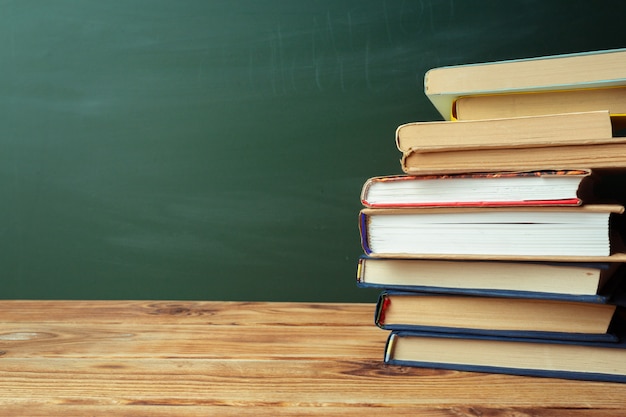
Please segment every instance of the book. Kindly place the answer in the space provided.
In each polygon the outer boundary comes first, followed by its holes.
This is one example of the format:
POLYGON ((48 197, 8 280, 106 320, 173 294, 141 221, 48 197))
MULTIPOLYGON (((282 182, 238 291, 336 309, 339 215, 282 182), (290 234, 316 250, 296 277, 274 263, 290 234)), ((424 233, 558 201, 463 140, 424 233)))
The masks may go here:
POLYGON ((423 293, 387 290, 380 294, 375 313, 375 322, 378 327, 387 330, 403 330, 471 334, 495 335, 511 337, 525 337, 558 339, 611 340, 614 336, 611 326, 618 310, 618 301, 594 302, 578 300, 574 296, 569 300, 555 300, 550 298, 528 297, 504 297, 451 294, 423 293))
POLYGON ((411 150, 403 153, 401 160, 401 168, 404 173, 410 175, 428 175, 481 172, 518 171, 529 171, 546 169, 547 167, 558 170, 579 169, 583 167, 590 169, 624 169, 626 165, 626 143, 620 141, 613 143, 606 143, 590 145, 533 147, 512 149, 503 148, 497 149, 480 149, 439 152, 422 152, 411 150))
POLYGON ((606 302, 612 288, 612 283, 620 280, 624 273, 620 269, 621 263, 543 262, 486 261, 383 258, 372 258, 364 255, 359 258, 357 266, 356 281, 358 287, 409 291, 508 297, 533 297, 594 302, 606 302))
POLYGON ((554 205, 575 206, 582 204, 583 200, 588 203, 596 199, 593 185, 601 175, 584 170, 553 170, 460 174, 420 175, 396 175, 372 177, 365 181, 361 193, 361 202, 364 206, 374 208, 415 207, 494 206, 554 205))
POLYGON ((458 98, 453 105, 453 118, 457 120, 469 120, 499 118, 505 118, 543 115, 560 113, 583 112, 606 110, 615 117, 626 115, 626 86, 618 87, 596 88, 588 88, 576 90, 548 91, 537 92, 489 94, 466 96, 458 98))
POLYGON ((589 145, 622 143, 626 144, 626 138, 613 136, 613 125, 608 111, 568 113, 496 119, 469 120, 453 122, 449 121, 434 121, 405 123, 396 128, 396 146, 402 153, 443 153, 453 151, 466 151, 496 149, 539 148, 554 146, 577 145, 589 145))
POLYGON ((587 88, 601 88, 626 85, 626 48, 507 60, 492 62, 457 65, 434 68, 426 72, 424 79, 424 90, 426 95, 445 120, 451 120, 453 104, 458 97, 501 93, 572 90, 587 88))
POLYGON ((573 207, 510 207, 488 208, 404 208, 391 209, 367 208, 361 209, 359 222, 361 242, 365 254, 374 257, 472 259, 579 261, 601 262, 623 260, 626 255, 620 254, 621 244, 618 230, 612 230, 613 218, 624 211, 623 206, 602 204, 573 207))
POLYGON ((389 365, 419 367, 476 372, 485 372, 528 376, 626 383, 626 339, 620 337, 617 342, 590 342, 559 340, 504 337, 438 333, 397 331, 390 333, 385 347, 384 362, 389 365))

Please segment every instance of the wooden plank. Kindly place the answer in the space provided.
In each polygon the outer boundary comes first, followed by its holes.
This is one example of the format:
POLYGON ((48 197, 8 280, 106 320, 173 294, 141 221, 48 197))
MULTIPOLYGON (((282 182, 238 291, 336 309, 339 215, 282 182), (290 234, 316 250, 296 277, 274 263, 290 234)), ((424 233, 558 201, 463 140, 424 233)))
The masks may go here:
POLYGON ((300 326, 318 325, 331 326, 336 325, 345 326, 348 321, 351 326, 372 326, 375 303, 301 303, 282 302, 266 303, 262 302, 168 301, 108 301, 98 300, 90 301, 30 300, 0 300, 0 322, 36 322, 107 323, 157 323, 161 324, 174 323, 178 325, 198 324, 213 325, 229 325, 244 324, 249 326, 269 324, 273 325, 300 326))
POLYGON ((293 416, 306 417, 329 416, 360 417, 388 412, 395 417, 474 417, 479 416, 504 417, 614 417, 622 415, 621 410, 609 409, 602 410, 594 409, 510 408, 496 409, 492 408, 463 406, 440 408, 417 406, 385 408, 370 408, 342 405, 338 407, 326 405, 314 406, 282 404, 271 405, 265 404, 253 404, 229 406, 223 405, 169 405, 165 404, 143 405, 136 404, 128 405, 86 405, 78 398, 74 403, 50 404, 33 403, 2 406, 3 415, 10 416, 48 417, 53 416, 76 417, 109 417, 113 416, 136 417, 204 417, 209 416, 232 417, 293 416))
POLYGON ((397 416, 586 416, 616 416, 626 410, 626 385, 388 366, 382 362, 383 347, 388 333, 373 326, 373 304, 329 304, 144 301, 24 301, 0 301, 0 408, 3 416, 91 415, 158 416, 336 415, 361 416, 391 412, 397 416))
POLYGON ((117 404, 121 405, 236 406, 342 407, 374 408, 412 406, 445 408, 468 407, 497 409, 541 407, 571 409, 603 408, 616 410, 625 408, 626 387, 622 385, 573 381, 556 381, 545 378, 530 378, 414 368, 389 367, 378 361, 266 360, 176 359, 165 360, 39 359, 5 359, 0 360, 0 403, 33 402, 76 405, 78 399, 85 405, 117 404))
POLYGON ((374 326, 316 326, 224 325, 212 326, 201 324, 133 324, 19 323, 4 323, 0 328, 0 353, 7 358, 71 357, 80 358, 228 358, 255 359, 278 358, 322 358, 326 359, 345 358, 382 360, 384 348, 388 333, 374 326))

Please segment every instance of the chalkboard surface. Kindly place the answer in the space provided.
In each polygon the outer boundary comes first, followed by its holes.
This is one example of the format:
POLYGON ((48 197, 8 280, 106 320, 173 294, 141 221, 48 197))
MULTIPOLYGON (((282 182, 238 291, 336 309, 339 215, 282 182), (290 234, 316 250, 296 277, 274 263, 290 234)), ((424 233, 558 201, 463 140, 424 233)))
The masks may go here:
POLYGON ((0 298, 169 299, 316 301, 374 301, 373 293, 355 287, 356 260, 361 253, 357 225, 360 187, 369 176, 400 173, 399 156, 393 141, 394 129, 403 122, 440 119, 422 92, 424 71, 436 66, 621 47, 626 46, 625 1, 425 1, 109 0, 1 0, 0 5, 0 298))

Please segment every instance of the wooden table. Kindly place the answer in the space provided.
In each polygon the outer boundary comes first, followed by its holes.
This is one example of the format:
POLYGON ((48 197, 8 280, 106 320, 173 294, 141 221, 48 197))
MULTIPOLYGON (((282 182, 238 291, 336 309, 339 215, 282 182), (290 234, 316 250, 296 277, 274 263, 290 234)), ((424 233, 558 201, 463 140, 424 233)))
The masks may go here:
POLYGON ((373 304, 317 304, 238 302, 94 301, 0 301, 0 416, 274 416, 285 415, 318 416, 342 415, 347 416, 385 415, 396 416, 605 416, 626 415, 626 385, 385 366, 381 360, 387 332, 373 326, 373 304))

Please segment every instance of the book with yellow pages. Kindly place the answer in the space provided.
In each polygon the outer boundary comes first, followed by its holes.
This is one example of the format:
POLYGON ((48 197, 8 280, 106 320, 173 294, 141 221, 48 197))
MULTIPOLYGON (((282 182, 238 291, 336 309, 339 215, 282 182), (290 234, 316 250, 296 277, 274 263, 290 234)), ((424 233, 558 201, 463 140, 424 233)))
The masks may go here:
POLYGON ((529 338, 524 338, 472 335, 456 333, 393 331, 389 335, 385 349, 384 362, 390 365, 419 367, 474 372, 483 372, 542 377, 626 383, 626 333, 622 330, 617 332, 618 342, 591 342, 529 338))
POLYGON ((626 168, 626 138, 620 138, 614 142, 584 145, 565 145, 519 148, 481 148, 445 151, 422 152, 418 150, 410 150, 402 154, 400 162, 402 171, 409 175, 431 175, 480 172, 521 171, 530 171, 546 169, 546 167, 557 170, 568 170, 583 167, 594 170, 621 170, 626 168))
POLYGON ((375 318, 376 325, 385 330, 402 330, 473 334, 577 340, 590 340, 603 341, 616 340, 613 329, 623 305, 623 296, 621 292, 592 302, 572 296, 568 299, 556 300, 551 298, 516 296, 503 297, 497 296, 480 296, 468 294, 444 294, 386 290, 380 294, 376 309, 375 318))
POLYGON ((599 302, 606 299, 611 292, 615 283, 623 279, 626 270, 622 263, 554 262, 488 261, 457 259, 459 260, 386 258, 375 258, 362 255, 358 261, 356 279, 357 287, 448 294, 464 294, 507 297, 525 296, 567 300, 574 298, 581 301, 599 302))
POLYGON ((619 133, 614 119, 605 111, 569 113, 497 119, 433 122, 414 122, 401 125, 396 130, 396 146, 402 153, 401 166, 404 173, 411 175, 423 175, 509 171, 531 171, 549 168, 559 170, 577 169, 581 167, 593 169, 626 168, 626 137, 614 136, 619 133))
POLYGON ((613 116, 623 118, 626 114, 626 86, 619 87, 595 88, 542 92, 510 93, 488 94, 459 97, 453 105, 453 118, 457 120, 470 120, 544 115, 549 114, 606 110, 613 116))
POLYGON ((571 90, 589 88, 602 88, 626 85, 626 48, 527 58, 481 63, 466 64, 434 68, 426 72, 424 79, 424 90, 426 95, 445 120, 451 120, 454 103, 459 97, 504 93, 571 90))
POLYGON ((397 127, 395 137, 398 150, 404 153, 441 153, 459 151, 480 151, 494 149, 539 148, 555 146, 576 145, 580 146, 587 145, 626 143, 626 138, 614 137, 612 120, 607 110, 602 111, 567 113, 498 119, 490 119, 459 121, 434 121, 406 123, 397 127))

